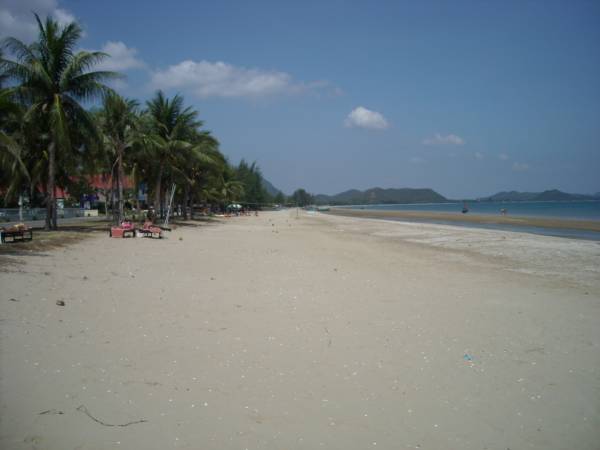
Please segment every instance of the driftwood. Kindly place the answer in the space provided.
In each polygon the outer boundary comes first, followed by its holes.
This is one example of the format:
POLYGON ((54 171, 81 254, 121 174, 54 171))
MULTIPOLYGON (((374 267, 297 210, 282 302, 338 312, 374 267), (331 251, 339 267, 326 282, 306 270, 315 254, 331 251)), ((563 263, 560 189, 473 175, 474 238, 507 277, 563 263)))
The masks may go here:
POLYGON ((39 413, 38 415, 55 414, 59 415, 63 415, 65 413, 62 411, 54 409, 49 409, 51 410, 46 410, 39 413))
POLYGON ((104 426, 111 427, 125 427, 127 426, 141 423, 148 422, 148 420, 144 419, 139 420, 125 423, 123 424, 110 424, 98 419, 92 415, 84 405, 80 405, 77 409, 77 411, 79 411, 85 414, 94 421, 104 426))

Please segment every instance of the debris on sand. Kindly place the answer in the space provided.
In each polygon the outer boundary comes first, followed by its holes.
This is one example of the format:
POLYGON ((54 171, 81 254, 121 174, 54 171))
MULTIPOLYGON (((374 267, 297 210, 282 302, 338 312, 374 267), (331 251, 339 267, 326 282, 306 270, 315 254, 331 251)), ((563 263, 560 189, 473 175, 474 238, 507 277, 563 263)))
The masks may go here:
POLYGON ((37 414, 40 415, 50 415, 48 414, 57 415, 63 415, 64 413, 65 412, 55 409, 50 409, 41 412, 37 414))
POLYGON ((92 420, 104 426, 111 427, 125 427, 131 425, 148 422, 149 421, 145 419, 141 419, 136 421, 129 422, 122 424, 110 424, 98 419, 91 414, 84 405, 80 405, 76 410, 81 412, 88 416, 92 420))

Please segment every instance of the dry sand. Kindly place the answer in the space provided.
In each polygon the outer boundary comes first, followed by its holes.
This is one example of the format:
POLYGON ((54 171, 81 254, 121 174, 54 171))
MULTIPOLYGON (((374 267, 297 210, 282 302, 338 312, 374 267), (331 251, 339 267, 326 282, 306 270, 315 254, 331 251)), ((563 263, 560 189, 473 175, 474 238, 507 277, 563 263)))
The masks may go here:
POLYGON ((444 226, 391 222, 281 211, 174 230, 167 240, 91 238, 65 248, 32 255, 10 257, 15 264, 1 267, 0 448, 5 449, 368 449, 599 449, 600 429, 600 245, 596 242, 444 226))

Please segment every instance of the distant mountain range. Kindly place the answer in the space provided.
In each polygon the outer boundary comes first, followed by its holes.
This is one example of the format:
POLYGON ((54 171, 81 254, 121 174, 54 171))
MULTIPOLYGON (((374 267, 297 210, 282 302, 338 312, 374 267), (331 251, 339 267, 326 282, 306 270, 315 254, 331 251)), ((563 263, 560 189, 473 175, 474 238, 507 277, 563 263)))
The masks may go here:
POLYGON ((448 202, 448 199, 431 189, 426 188, 420 189, 405 188, 395 189, 372 188, 364 191, 353 189, 334 195, 328 195, 320 194, 313 197, 316 204, 344 205, 361 204, 385 204, 408 203, 439 203, 448 202))
POLYGON ((598 200, 600 199, 600 192, 593 195, 577 194, 566 193, 555 189, 541 192, 520 192, 516 191, 500 192, 491 196, 478 199, 480 201, 493 201, 497 202, 506 201, 565 201, 598 200))
MULTIPOLYGON (((314 203, 322 205, 347 205, 380 204, 425 203, 438 203, 462 201, 448 199, 434 190, 427 188, 416 189, 412 188, 387 189, 376 187, 363 191, 352 189, 333 195, 318 194, 313 197, 314 203)), ((501 202, 540 201, 573 201, 600 200, 600 192, 591 195, 567 193, 556 189, 539 192, 502 191, 488 197, 484 197, 468 201, 501 202)), ((281 192, 267 180, 263 178, 263 185, 269 194, 274 196, 281 192)))

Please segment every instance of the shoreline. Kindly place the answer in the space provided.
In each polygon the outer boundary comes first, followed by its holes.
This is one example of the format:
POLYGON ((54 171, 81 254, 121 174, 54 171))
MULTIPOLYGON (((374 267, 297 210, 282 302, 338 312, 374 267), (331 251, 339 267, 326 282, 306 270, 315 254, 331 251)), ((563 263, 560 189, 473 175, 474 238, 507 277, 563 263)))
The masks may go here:
POLYGON ((437 212, 413 211, 357 210, 346 208, 331 208, 326 214, 350 217, 378 219, 399 220, 403 219, 415 222, 423 221, 427 223, 444 222, 449 222, 459 225, 464 224, 475 225, 499 225, 509 227, 541 228, 552 230, 571 230, 600 233, 600 221, 582 220, 572 220, 552 218, 524 217, 496 216, 465 214, 437 212))

